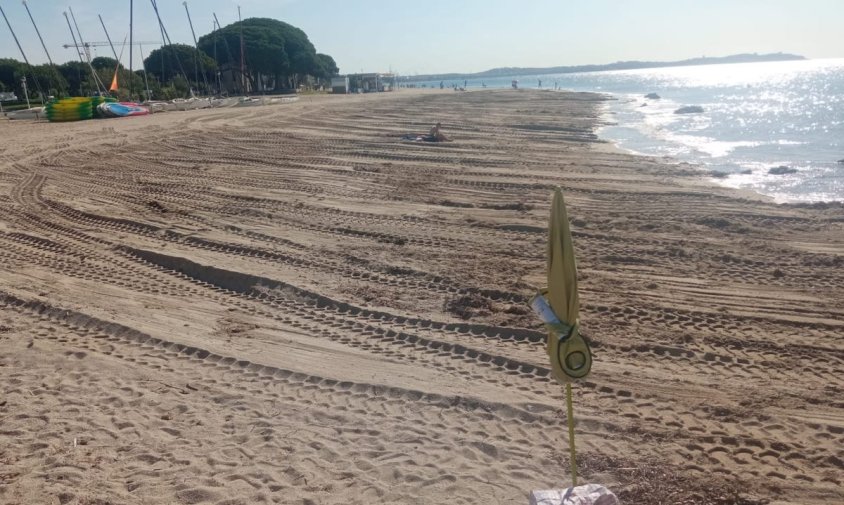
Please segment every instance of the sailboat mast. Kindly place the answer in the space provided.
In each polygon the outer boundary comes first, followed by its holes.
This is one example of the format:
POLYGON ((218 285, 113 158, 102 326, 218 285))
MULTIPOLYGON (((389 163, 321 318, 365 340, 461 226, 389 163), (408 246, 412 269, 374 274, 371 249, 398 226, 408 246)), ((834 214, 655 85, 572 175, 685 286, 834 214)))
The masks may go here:
POLYGON ((48 60, 51 66, 55 65, 54 64, 48 51, 38 28, 31 13, 26 0, 23 0, 23 4, 33 25, 34 28, 44 50, 48 60))
MULTIPOLYGON (((156 0, 150 0, 157 18, 162 35, 164 40, 163 45, 168 47, 172 45, 172 42, 160 16, 156 0)), ((190 85, 190 82, 180 60, 178 54, 175 50, 173 54, 179 67, 180 75, 184 77, 185 81, 190 85)), ((164 70, 163 57, 162 60, 162 77, 163 79, 164 70)), ((162 57, 164 54, 163 47, 162 49, 162 57)))
MULTIPOLYGON (((161 22, 160 18, 158 18, 158 22, 161 36, 162 40, 162 47, 160 51, 161 57, 161 72, 160 76, 161 84, 164 85, 166 51, 167 43, 164 31, 163 25, 161 22)), ((154 0, 151 0, 151 3, 157 14, 157 7, 154 0)))
MULTIPOLYGON (((133 94, 133 46, 133 0, 130 0, 129 32, 129 45, 130 49, 129 62, 129 70, 130 74, 129 79, 129 95, 131 101, 133 94)), ((147 90, 149 87, 147 84, 147 90)), ((146 77, 146 71, 145 74, 146 77)))
POLYGON ((144 76, 144 81, 146 89, 147 100, 151 100, 151 95, 148 81, 147 72, 145 67, 145 63, 143 63, 144 58, 144 54, 142 45, 139 45, 140 52, 142 60, 142 65, 144 76))
MULTIPOLYGON (((235 84, 238 82, 234 79, 234 61, 232 53, 230 47, 228 43, 228 39, 224 36, 222 40, 224 44, 230 67, 230 71, 232 75, 232 83, 235 84)), ((215 12, 211 12, 217 25, 217 29, 221 31, 221 26, 215 12)))
POLYGON ((68 10, 70 12, 70 16, 73 22, 73 26, 76 28, 76 32, 78 35, 79 42, 83 49, 86 53, 86 58, 90 61, 91 60, 89 51, 86 47, 73 12, 71 7, 69 5, 68 10))
POLYGON ((65 18, 74 43, 74 47, 77 49, 77 53, 80 59, 80 62, 84 64, 85 63, 83 54, 82 49, 77 41, 77 39, 70 22, 67 12, 65 11, 63 14, 65 18))
MULTIPOLYGON (((73 12, 71 7, 67 7, 70 13, 70 17, 73 21, 73 25, 75 26, 77 33, 79 37, 79 42, 85 52, 85 56, 87 60, 88 65, 90 69, 94 80, 99 92, 105 93, 106 87, 101 81, 97 73, 92 64, 89 51, 85 50, 86 47, 73 12)), ((73 32, 72 28, 70 32, 73 32)))
POLYGON ((19 50, 20 51, 25 63, 30 66, 29 62, 10 23, 4 11, 0 5, 0 13, 3 17, 8 27, 19 50))
MULTIPOLYGON (((185 8, 191 30, 194 43, 195 51, 195 56, 194 60, 195 64, 195 74, 198 74, 199 63, 198 62, 200 57, 197 40, 188 7, 187 1, 182 1, 185 8)), ((207 91, 209 87, 207 80, 206 74, 203 70, 202 74, 204 83, 207 91)), ((197 82, 198 84, 198 77, 197 82)))
POLYGON ((215 19, 213 23, 212 30, 214 34, 214 46, 213 51, 214 55, 214 59, 217 66, 215 73, 217 90, 218 94, 222 95, 222 91, 220 73, 219 63, 217 51, 218 31, 217 33, 218 26, 215 19))
MULTIPOLYGON (((109 45, 114 55, 116 61, 115 76, 119 70, 120 64, 120 57, 118 55, 110 37, 110 35, 105 25, 101 15, 97 15, 100 21, 106 36, 109 45)), ((124 38, 124 48, 125 46, 125 40, 124 38)), ((111 91, 111 89, 108 90, 111 91)))
MULTIPOLYGON (((32 75, 34 81, 41 97, 42 105, 44 100, 44 97, 37 79, 28 60, 10 23, 4 11, 0 5, 0 13, 4 19, 23 58, 32 75)), ((26 92, 25 81, 25 77, 23 82, 24 90, 26 92)), ((28 101, 28 94, 27 96, 27 103, 28 101)))
POLYGON ((243 24, 241 16, 241 9, 238 4, 238 16, 240 28, 240 63, 241 81, 241 85, 244 95, 246 94, 245 65, 244 53, 245 53, 244 47, 243 30, 243 24))
MULTIPOLYGON (((23 0, 22 2, 26 10, 35 30, 47 57, 51 69, 50 76, 48 80, 48 92, 50 91, 49 86, 54 84, 53 79, 54 73, 55 71, 54 64, 44 42, 37 25, 35 22, 27 4, 26 0, 23 0)), ((35 85, 38 85, 37 80, 35 85)))
POLYGON ((98 17, 104 30, 106 37, 108 43, 112 51, 115 58, 116 59, 118 59, 118 55, 110 37, 110 35, 105 25, 101 15, 98 15, 98 17))

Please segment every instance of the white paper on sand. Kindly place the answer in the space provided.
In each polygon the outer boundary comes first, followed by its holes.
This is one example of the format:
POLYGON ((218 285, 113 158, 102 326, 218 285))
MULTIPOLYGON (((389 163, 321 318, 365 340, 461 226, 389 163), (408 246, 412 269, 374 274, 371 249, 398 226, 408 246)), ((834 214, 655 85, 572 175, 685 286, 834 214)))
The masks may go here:
POLYGON ((536 490, 531 492, 529 499, 529 505, 619 505, 620 503, 617 497, 605 487, 597 484, 589 484, 572 488, 557 490, 536 490))

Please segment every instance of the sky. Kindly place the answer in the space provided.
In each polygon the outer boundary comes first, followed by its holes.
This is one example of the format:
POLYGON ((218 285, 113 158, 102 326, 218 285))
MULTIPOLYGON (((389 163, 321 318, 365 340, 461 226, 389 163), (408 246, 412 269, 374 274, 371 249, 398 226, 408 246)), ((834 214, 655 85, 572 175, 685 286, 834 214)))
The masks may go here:
MULTIPOLYGON (((211 31, 214 11, 223 26, 237 20, 239 4, 243 17, 269 17, 284 21, 304 30, 318 51, 333 56, 343 73, 393 70, 404 75, 454 72, 467 73, 508 66, 531 67, 608 63, 625 60, 669 61, 704 56, 719 56, 750 52, 790 52, 813 58, 844 58, 844 44, 841 40, 841 24, 844 19, 844 0, 421 0, 413 1, 355 0, 191 0, 188 4, 198 37, 211 31)), ((73 42, 62 12, 72 8, 85 41, 106 41, 97 14, 101 14, 113 41, 119 45, 129 31, 129 0, 27 0, 53 60, 56 64, 77 58, 75 51, 61 46, 73 42)), ((0 0, 1 5, 32 64, 48 61, 20 0, 0 0)), ((134 0, 134 40, 149 43, 135 48, 134 67, 139 68, 141 47, 145 55, 160 45, 160 33, 150 1, 134 0)), ((156 0, 172 42, 193 43, 182 0, 156 0)), ((0 19, 0 57, 22 58, 7 27, 0 19)), ((95 55, 112 56, 110 47, 97 48, 95 55)), ((128 48, 121 60, 128 66, 128 48)))

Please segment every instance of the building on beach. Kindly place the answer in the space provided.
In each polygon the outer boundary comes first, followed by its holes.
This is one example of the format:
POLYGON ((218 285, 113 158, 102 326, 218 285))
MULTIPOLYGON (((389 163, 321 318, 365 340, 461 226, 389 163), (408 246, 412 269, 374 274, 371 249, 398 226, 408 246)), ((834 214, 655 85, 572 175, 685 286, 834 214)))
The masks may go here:
POLYGON ((349 76, 340 76, 338 77, 331 77, 331 89, 332 93, 337 94, 345 94, 350 92, 349 83, 349 76))
POLYGON ((358 74, 350 74, 347 76, 349 83, 349 91, 352 93, 362 93, 379 92, 394 91, 397 87, 397 76, 393 73, 362 73, 358 74))
POLYGON ((219 66, 218 70, 220 79, 221 91, 231 95, 240 94, 247 94, 253 91, 250 81, 242 77, 238 66, 231 63, 224 63, 219 66))

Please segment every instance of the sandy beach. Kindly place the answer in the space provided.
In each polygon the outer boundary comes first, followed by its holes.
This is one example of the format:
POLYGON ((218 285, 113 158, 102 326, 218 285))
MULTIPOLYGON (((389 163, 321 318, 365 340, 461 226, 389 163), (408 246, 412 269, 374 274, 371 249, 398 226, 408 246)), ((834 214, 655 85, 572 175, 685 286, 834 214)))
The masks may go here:
POLYGON ((579 263, 582 326, 594 345, 593 373, 574 387, 581 480, 605 484, 630 504, 844 503, 844 205, 775 205, 763 197, 718 187, 693 166, 625 154, 599 138, 604 98, 598 94, 503 90, 460 93, 436 90, 357 96, 303 96, 296 104, 159 114, 147 117, 62 124, 0 122, 0 504, 174 504, 526 503, 529 491, 567 486, 568 450, 562 387, 550 379, 542 329, 525 302, 544 281, 546 229, 551 188, 560 185, 566 197, 579 263), (402 141, 401 134, 425 131, 438 120, 453 143, 435 144, 402 141))

